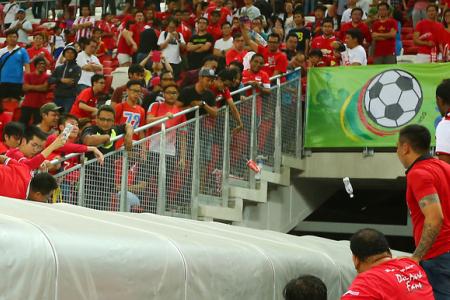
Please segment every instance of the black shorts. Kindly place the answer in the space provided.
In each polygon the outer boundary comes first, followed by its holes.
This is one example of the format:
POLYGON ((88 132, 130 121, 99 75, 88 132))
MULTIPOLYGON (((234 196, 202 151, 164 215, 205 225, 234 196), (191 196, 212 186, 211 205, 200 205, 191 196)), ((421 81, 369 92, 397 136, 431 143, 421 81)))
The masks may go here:
POLYGON ((19 100, 20 100, 21 97, 23 93, 22 90, 22 84, 10 83, 0 83, 0 100, 2 100, 8 98, 13 98, 19 100))

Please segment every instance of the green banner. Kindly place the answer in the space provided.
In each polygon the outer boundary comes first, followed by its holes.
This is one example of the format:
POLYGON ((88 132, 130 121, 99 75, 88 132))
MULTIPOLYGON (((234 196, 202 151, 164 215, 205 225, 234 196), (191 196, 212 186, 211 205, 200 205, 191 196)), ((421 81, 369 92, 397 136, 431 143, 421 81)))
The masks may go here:
POLYGON ((441 118, 435 103, 435 90, 438 84, 445 78, 450 78, 450 63, 444 64, 418 64, 376 65, 364 67, 349 67, 315 68, 309 70, 308 77, 305 148, 331 148, 342 147, 346 148, 361 147, 395 147, 399 130, 409 124, 421 124, 427 127, 434 137, 435 127, 441 118))

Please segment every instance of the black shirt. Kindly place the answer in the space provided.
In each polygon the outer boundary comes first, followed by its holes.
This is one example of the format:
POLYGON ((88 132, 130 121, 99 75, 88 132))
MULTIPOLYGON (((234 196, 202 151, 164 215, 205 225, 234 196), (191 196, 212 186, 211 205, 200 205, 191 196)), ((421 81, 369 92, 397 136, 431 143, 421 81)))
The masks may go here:
POLYGON ((157 44, 158 38, 155 32, 152 28, 148 28, 146 29, 140 33, 140 41, 144 41, 142 42, 141 42, 138 48, 138 53, 144 53, 148 54, 149 52, 153 50, 157 50, 158 48, 157 44))
MULTIPOLYGON (((195 85, 191 85, 193 86, 189 86, 182 89, 179 98, 183 103, 185 107, 190 105, 192 101, 196 101, 197 100, 206 102, 209 106, 214 107, 215 107, 216 103, 215 102, 215 98, 214 94, 210 91, 206 90, 201 94, 198 93, 195 88, 195 85)), ((187 114, 187 119, 190 119, 195 118, 195 112, 191 112, 187 114)), ((202 107, 200 110, 200 115, 203 115, 207 113, 202 107)))
MULTIPOLYGON (((113 138, 117 136, 125 133, 125 128, 126 124, 121 124, 123 125, 118 125, 114 126, 108 131, 104 131, 97 126, 96 125, 88 127, 84 129, 81 135, 81 140, 83 140, 86 136, 95 135, 102 135, 107 134, 111 136, 111 138, 113 138)), ((115 145, 117 141, 115 142, 106 144, 98 147, 101 153, 106 154, 115 151, 115 145)), ((89 152, 85 155, 89 158, 87 159, 91 159, 95 158, 95 155, 91 152, 89 152)))
POLYGON ((300 51, 304 52, 306 47, 306 41, 307 39, 311 39, 311 31, 308 29, 304 27, 300 29, 295 28, 290 30, 289 33, 289 34, 294 33, 298 36, 298 41, 297 50, 300 51))
POLYGON ((206 54, 211 53, 213 49, 214 42, 214 38, 208 33, 201 35, 196 34, 191 37, 190 43, 195 44, 193 45, 204 44, 210 42, 212 46, 211 46, 209 50, 204 52, 188 52, 188 58, 190 70, 195 69, 201 68, 202 66, 202 61, 206 54))

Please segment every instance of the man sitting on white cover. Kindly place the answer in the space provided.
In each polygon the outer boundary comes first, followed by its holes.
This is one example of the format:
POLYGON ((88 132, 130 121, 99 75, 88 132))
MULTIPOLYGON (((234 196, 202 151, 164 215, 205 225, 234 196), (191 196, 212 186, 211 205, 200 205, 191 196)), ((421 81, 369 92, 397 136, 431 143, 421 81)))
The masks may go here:
POLYGON ((345 45, 339 42, 334 42, 333 47, 337 50, 338 54, 341 58, 341 65, 348 66, 363 65, 367 65, 367 57, 366 52, 363 46, 361 46, 364 38, 362 32, 356 28, 351 28, 346 33, 345 40, 346 44, 345 45))

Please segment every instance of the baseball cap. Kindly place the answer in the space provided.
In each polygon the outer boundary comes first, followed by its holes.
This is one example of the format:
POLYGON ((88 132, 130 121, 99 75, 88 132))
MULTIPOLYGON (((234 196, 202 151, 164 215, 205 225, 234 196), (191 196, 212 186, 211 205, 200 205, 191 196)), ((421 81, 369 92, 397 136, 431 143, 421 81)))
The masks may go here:
POLYGON ((55 103, 51 102, 50 103, 44 104, 40 109, 40 114, 47 114, 49 112, 53 111, 58 113, 61 107, 57 106, 55 103))
POLYGON ((199 73, 199 77, 209 77, 216 78, 216 75, 214 70, 209 68, 203 68, 201 69, 200 69, 199 73))
POLYGON ((65 47, 63 51, 63 57, 65 53, 65 52, 69 50, 72 50, 75 54, 75 59, 77 55, 77 53, 76 48, 74 46, 70 45, 69 45, 65 47))

